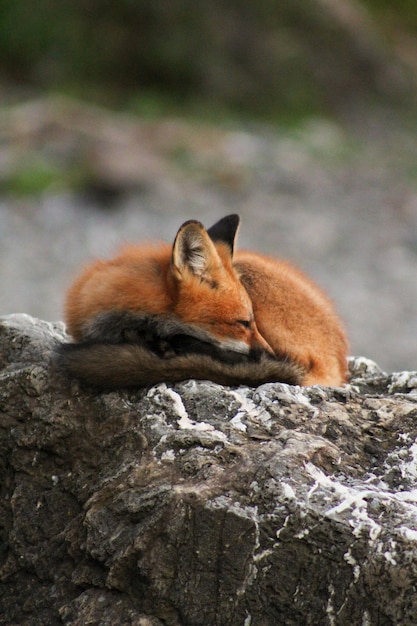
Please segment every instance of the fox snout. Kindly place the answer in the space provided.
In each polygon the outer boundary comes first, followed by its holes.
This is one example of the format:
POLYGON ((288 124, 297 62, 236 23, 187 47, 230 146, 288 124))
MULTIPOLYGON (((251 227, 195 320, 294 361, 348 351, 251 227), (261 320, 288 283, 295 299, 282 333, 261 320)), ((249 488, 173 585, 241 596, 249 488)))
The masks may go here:
POLYGON ((240 338, 224 336, 218 339, 219 345, 224 349, 247 355, 259 353, 266 353, 274 358, 275 353, 269 344, 260 333, 257 328, 255 322, 251 322, 250 328, 246 328, 246 331, 242 334, 240 338))
POLYGON ((222 337, 219 341, 219 343, 224 349, 229 350, 243 354, 262 353, 267 353, 271 356, 276 356, 272 348, 255 327, 247 336, 239 339, 228 337, 222 337))
POLYGON ((252 351, 258 352, 261 351, 269 353, 272 356, 276 356, 272 348, 269 344, 263 337, 260 333, 255 325, 251 338, 250 349, 252 351))

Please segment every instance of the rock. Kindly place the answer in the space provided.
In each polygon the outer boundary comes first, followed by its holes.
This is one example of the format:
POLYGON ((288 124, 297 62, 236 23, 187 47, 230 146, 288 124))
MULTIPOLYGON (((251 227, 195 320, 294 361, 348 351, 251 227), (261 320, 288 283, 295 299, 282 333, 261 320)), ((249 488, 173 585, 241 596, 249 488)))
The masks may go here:
POLYGON ((417 607, 417 423, 417 372, 386 373, 364 358, 351 359, 352 382, 344 388, 301 388, 276 383, 255 388, 226 388, 210 382, 188 381, 170 386, 162 384, 135 392, 96 393, 67 378, 53 366, 53 347, 66 336, 62 324, 49 324, 21 314, 0 318, 0 455, 1 477, 0 624, 27 626, 34 624, 76 626, 85 624, 147 626, 263 626, 312 624, 347 625, 416 624, 417 607))

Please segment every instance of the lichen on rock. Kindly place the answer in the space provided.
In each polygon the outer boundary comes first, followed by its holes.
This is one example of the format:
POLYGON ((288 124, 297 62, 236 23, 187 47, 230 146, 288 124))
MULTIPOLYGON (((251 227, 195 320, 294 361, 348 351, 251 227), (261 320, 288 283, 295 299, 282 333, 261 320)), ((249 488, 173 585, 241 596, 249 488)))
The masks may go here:
POLYGON ((226 388, 208 381, 158 385, 134 391, 99 393, 65 377, 54 365, 52 354, 57 341, 65 340, 64 326, 39 321, 21 314, 0 319, 0 447, 1 483, 0 624, 34 625, 129 624, 136 626, 215 626, 327 624, 332 625, 414 624, 417 613, 417 372, 385 373, 364 357, 350 360, 351 380, 344 388, 301 388, 278 383, 252 387, 226 388))

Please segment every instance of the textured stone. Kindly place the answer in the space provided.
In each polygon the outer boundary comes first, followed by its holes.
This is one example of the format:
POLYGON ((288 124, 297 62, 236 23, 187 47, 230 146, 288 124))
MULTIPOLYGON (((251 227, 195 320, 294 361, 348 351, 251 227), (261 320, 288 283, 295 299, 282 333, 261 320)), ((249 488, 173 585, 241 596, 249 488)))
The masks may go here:
POLYGON ((55 368, 52 356, 55 343, 65 338, 63 326, 39 321, 22 314, 1 319, 0 330, 0 497, 0 624, 27 626, 35 624, 77 626, 82 624, 148 626, 259 626, 317 624, 337 626, 415 624, 417 612, 417 372, 386 374, 366 358, 351 359, 351 383, 343 388, 300 388, 277 383, 254 388, 226 388, 210 382, 189 381, 169 386, 162 384, 146 389, 98 394, 68 379, 55 368))

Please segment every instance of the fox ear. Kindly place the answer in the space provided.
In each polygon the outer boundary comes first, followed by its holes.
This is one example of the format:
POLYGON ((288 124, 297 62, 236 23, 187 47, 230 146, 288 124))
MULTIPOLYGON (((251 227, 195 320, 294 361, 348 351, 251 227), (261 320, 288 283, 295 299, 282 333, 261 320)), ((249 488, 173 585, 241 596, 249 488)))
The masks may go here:
POLYGON ((184 223, 178 231, 174 242, 171 263, 172 268, 175 275, 180 280, 184 277, 184 273, 188 270, 193 274, 209 281, 210 270, 214 265, 218 266, 221 262, 220 258, 204 226, 198 221, 191 220, 184 223))
POLYGON ((236 241, 237 233, 240 221, 239 215, 235 214, 231 214, 221 219, 206 231, 214 243, 224 243, 229 247, 231 255, 233 254, 235 241, 236 241))

